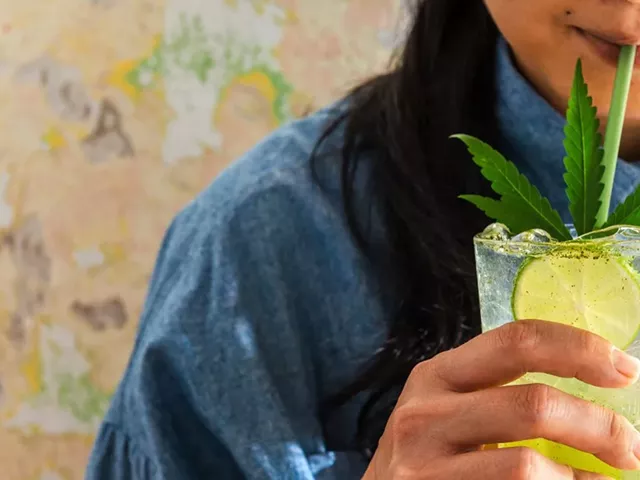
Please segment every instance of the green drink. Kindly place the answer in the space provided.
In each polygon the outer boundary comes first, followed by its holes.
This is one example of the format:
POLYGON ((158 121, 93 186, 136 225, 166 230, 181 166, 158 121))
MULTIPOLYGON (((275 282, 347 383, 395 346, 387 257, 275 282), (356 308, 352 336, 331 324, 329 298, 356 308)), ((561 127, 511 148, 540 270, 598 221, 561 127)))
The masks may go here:
MULTIPOLYGON (((605 338, 619 348, 640 359, 640 227, 617 227, 570 241, 556 242, 543 231, 528 232, 512 237, 503 225, 494 224, 474 239, 483 332, 520 319, 542 319, 561 323, 588 330, 605 338)), ((528 374, 515 383, 544 383, 573 395, 598 404, 622 414, 638 428, 640 424, 640 383, 621 390, 596 388, 575 379, 559 378, 544 374, 528 374)), ((626 480, 640 479, 640 472, 623 472, 610 467, 591 455, 542 439, 535 439, 517 444, 531 447, 558 462, 581 469, 605 474, 615 479, 626 480)))
MULTIPOLYGON (((489 181, 498 198, 469 195, 460 197, 479 207, 489 217, 497 221, 474 239, 482 325, 484 331, 524 319, 548 320, 587 330, 607 339, 618 348, 640 359, 640 187, 610 214, 611 194, 637 47, 622 47, 603 145, 600 124, 578 61, 569 103, 565 133, 565 180, 569 208, 575 228, 565 225, 561 216, 517 168, 489 145, 469 135, 457 135, 465 144, 482 173, 489 181)), ((604 389, 591 386, 575 379, 564 379, 544 374, 528 374, 514 383, 542 383, 618 412, 640 429, 640 386, 636 385, 623 389, 604 389)), ((640 472, 623 472, 607 465, 592 455, 543 439, 532 439, 516 444, 505 444, 498 447, 529 446, 556 461, 583 470, 601 473, 620 480, 640 480, 640 472)))

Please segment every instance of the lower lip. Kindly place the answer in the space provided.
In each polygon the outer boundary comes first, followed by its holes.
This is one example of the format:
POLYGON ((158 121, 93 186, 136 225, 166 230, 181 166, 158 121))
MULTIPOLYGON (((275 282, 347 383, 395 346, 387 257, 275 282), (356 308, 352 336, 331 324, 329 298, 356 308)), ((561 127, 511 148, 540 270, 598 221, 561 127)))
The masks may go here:
MULTIPOLYGON (((616 44, 611 43, 594 36, 583 30, 578 30, 578 32, 582 38, 584 38, 594 52, 600 56, 603 60, 613 66, 617 67, 619 57, 621 49, 621 46, 616 44)), ((636 67, 640 67, 640 49, 639 49, 635 59, 635 63, 636 67)))

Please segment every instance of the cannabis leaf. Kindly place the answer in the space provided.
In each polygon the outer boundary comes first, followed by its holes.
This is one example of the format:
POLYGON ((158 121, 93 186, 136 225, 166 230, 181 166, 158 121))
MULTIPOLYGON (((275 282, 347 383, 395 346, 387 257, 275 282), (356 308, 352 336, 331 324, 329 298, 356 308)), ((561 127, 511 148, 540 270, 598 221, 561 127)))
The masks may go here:
POLYGON ((493 190, 501 196, 499 200, 473 195, 463 195, 462 198, 474 204, 495 220, 503 223, 513 231, 519 232, 535 228, 542 228, 559 240, 570 240, 572 236, 564 224, 558 212, 553 209, 549 201, 541 195, 538 189, 528 181, 526 177, 519 172, 514 164, 508 161, 498 152, 482 141, 471 136, 462 134, 452 136, 465 143, 475 162, 481 169, 481 174, 491 182, 493 190))
POLYGON ((469 201, 485 213, 489 217, 494 219, 508 226, 511 231, 516 232, 522 232, 534 228, 529 218, 522 215, 520 211, 514 208, 513 205, 502 200, 476 195, 461 195, 459 198, 469 201))
POLYGON ((596 116, 597 111, 588 92, 588 88, 583 76, 581 63, 579 59, 576 68, 566 117, 567 123, 564 129, 565 134, 564 145, 567 155, 564 160, 566 172, 564 178, 566 185, 566 193, 569 200, 569 209, 572 215, 576 230, 579 235, 592 231, 596 222, 596 216, 601 204, 600 198, 604 187, 602 180, 604 169, 602 162, 603 152, 601 148, 602 138, 599 132, 600 123, 596 116))
POLYGON ((624 202, 618 205, 606 222, 605 227, 617 225, 633 225, 640 226, 640 187, 626 198, 624 202))
MULTIPOLYGON (((603 227, 619 224, 640 225, 640 188, 631 195, 608 217, 615 173, 627 104, 637 53, 637 46, 628 45, 621 48, 607 124, 603 150, 596 109, 590 96, 582 71, 581 60, 577 61, 567 116, 564 145, 566 151, 564 177, 569 205, 577 233, 582 235, 603 227)), ((465 143, 476 164, 480 166, 483 176, 491 181, 493 190, 500 195, 500 200, 474 195, 464 195, 460 197, 476 205, 490 217, 505 224, 514 231, 522 231, 534 228, 542 228, 559 240, 571 240, 571 236, 558 213, 551 205, 515 166, 487 144, 469 135, 453 135, 465 143)))

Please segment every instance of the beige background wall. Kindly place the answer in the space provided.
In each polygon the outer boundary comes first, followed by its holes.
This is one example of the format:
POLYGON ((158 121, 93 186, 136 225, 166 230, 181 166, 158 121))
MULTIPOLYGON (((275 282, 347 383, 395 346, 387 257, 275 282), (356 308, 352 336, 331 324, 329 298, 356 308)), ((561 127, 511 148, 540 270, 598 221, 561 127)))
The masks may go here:
POLYGON ((0 467, 3 480, 37 480, 81 479, 94 434, 127 360, 157 247, 170 218, 229 162, 278 125, 331 101, 357 80, 384 66, 397 28, 395 0, 0 0, 0 467))

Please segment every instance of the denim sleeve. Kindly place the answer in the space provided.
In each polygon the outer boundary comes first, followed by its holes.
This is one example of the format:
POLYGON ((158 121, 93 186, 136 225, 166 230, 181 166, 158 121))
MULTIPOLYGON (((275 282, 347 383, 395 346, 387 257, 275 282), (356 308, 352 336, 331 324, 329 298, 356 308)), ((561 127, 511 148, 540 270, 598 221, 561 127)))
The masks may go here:
POLYGON ((325 451, 322 430, 316 414, 318 407, 314 367, 301 313, 297 310, 296 283, 288 257, 303 219, 296 218, 295 201, 284 186, 248 195, 238 205, 217 210, 211 206, 225 202, 201 197, 176 217, 165 238, 158 257, 130 361, 97 438, 85 477, 90 480, 151 479, 192 480, 208 478, 313 479, 321 466, 315 460, 325 451))

